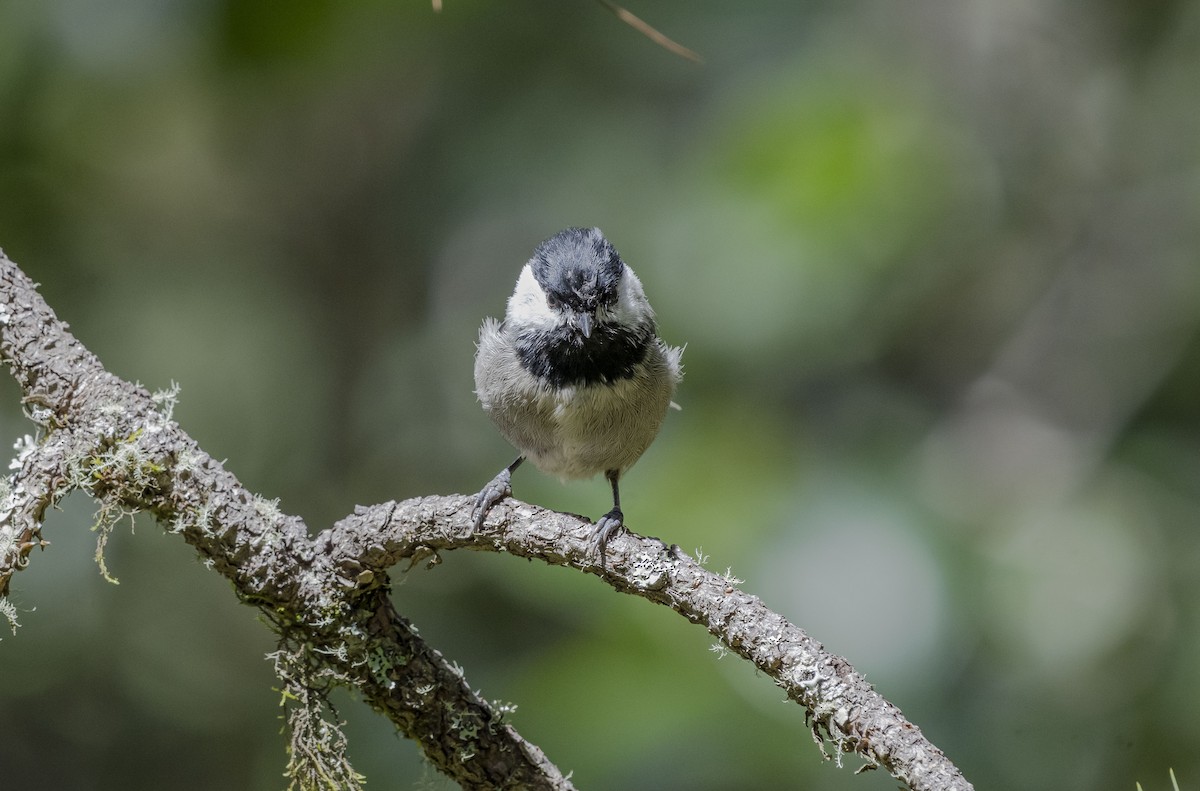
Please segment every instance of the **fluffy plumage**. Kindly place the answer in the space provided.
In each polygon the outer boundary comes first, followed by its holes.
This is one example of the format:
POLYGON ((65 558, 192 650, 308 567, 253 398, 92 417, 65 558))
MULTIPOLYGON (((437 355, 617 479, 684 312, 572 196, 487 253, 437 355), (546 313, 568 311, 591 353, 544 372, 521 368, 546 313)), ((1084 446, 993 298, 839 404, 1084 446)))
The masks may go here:
POLYGON ((486 318, 481 329, 474 370, 477 394, 486 412, 504 436, 522 455, 479 494, 477 524, 480 528, 488 510, 511 491, 510 474, 526 457, 543 472, 564 479, 588 478, 603 471, 613 486, 614 508, 597 524, 600 549, 610 533, 622 525, 617 480, 642 455, 657 435, 681 376, 681 349, 667 346, 658 336, 654 315, 639 280, 597 228, 569 228, 542 243, 520 273, 503 322, 486 318))

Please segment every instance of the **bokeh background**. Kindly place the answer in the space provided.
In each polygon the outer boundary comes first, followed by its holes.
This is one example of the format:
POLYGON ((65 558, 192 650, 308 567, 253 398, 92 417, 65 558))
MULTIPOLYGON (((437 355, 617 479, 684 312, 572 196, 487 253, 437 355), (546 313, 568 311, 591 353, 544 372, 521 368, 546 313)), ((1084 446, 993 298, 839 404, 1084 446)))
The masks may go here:
MULTIPOLYGON (((598 224, 642 277, 668 341, 687 344, 679 411, 622 487, 630 526, 701 553, 859 668, 983 789, 1166 789, 1171 766, 1186 789, 1200 784, 1200 4, 1192 0, 794 0, 634 2, 628 8, 705 58, 701 66, 671 55, 587 0, 447 0, 441 14, 417 0, 127 0, 0 3, 0 246, 40 283, 46 299, 115 373, 154 388, 182 385, 176 419, 249 486, 321 530, 358 503, 479 489, 512 456, 472 397, 472 345, 482 316, 500 314, 519 268, 536 243, 568 224, 598 224)), ((144 517, 112 538, 106 559, 120 586, 103 581, 93 560, 92 504, 76 495, 45 526, 52 546, 13 580, 23 626, 0 643, 0 787, 28 789, 270 789, 284 786, 278 702, 269 667, 270 634, 184 544, 144 517)), ((432 571, 396 572, 396 603, 487 697, 518 704, 514 723, 585 789, 894 789, 884 772, 856 776, 820 759, 797 707, 740 660, 710 652, 711 637, 663 608, 613 593, 592 577, 499 556, 459 552, 432 571)), ((373 789, 445 788, 410 745, 349 695, 340 696, 354 761, 373 789)), ((597 517, 609 507, 603 480, 566 486, 523 468, 514 483, 521 498, 597 517)), ((9 380, 0 381, 0 438, 9 443, 31 431, 9 380)))

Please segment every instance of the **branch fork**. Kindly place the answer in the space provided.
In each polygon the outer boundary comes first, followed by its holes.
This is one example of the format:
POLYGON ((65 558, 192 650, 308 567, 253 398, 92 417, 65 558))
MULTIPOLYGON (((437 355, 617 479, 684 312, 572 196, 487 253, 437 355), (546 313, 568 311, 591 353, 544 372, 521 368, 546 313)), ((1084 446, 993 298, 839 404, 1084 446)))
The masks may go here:
POLYGON ((602 566, 589 546, 595 525, 579 516, 554 512, 509 498, 496 505, 480 531, 474 531, 472 496, 431 496, 355 508, 352 513, 311 539, 303 522, 247 489, 171 420, 174 392, 154 394, 110 374, 51 311, 24 273, 0 251, 0 356, 22 388, 27 415, 40 427, 39 437, 20 443, 8 489, 0 488, 0 613, 16 623, 7 595, 14 573, 29 566, 32 549, 46 546, 40 531, 47 511, 72 489, 83 489, 99 502, 97 520, 146 511, 192 546, 210 568, 231 580, 241 600, 259 607, 280 635, 280 650, 272 655, 283 684, 291 741, 288 775, 296 788, 360 788, 362 780, 345 761, 345 740, 330 714, 324 693, 334 685, 347 685, 418 744, 435 767, 467 789, 574 789, 570 779, 505 721, 506 710, 481 698, 465 680, 463 670, 425 642, 391 604, 389 569, 398 563, 437 563, 441 553, 458 549, 504 552, 595 575, 616 590, 661 604, 709 630, 730 651, 751 662, 807 710, 817 744, 833 743, 835 755, 857 753, 869 768, 878 765, 916 791, 969 791, 972 787, 953 764, 846 662, 740 588, 732 575, 715 573, 658 540, 625 532, 611 537, 602 566))

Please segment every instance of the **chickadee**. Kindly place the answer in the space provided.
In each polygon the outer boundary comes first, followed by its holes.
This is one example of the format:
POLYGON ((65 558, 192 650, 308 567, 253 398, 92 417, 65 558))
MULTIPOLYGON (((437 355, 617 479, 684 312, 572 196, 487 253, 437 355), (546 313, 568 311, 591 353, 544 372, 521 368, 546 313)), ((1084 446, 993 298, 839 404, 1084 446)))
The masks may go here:
POLYGON ((658 336, 654 315, 640 282, 599 229, 567 228, 539 245, 520 273, 503 322, 487 317, 481 328, 474 369, 476 394, 495 426, 521 454, 476 496, 476 531, 494 505, 511 494, 511 473, 527 458, 540 470, 564 480, 588 478, 603 471, 612 488, 613 508, 597 522, 591 543, 603 559, 607 539, 624 525, 617 485, 622 474, 635 463, 656 437, 681 377, 681 349, 667 346, 658 336))

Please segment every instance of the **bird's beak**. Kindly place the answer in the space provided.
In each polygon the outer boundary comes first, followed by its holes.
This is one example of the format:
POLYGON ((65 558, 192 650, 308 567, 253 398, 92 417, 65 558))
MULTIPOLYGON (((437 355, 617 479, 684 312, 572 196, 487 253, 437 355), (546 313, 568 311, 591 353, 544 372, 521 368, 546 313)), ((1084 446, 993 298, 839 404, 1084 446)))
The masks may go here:
POLYGON ((575 318, 577 326, 586 338, 590 338, 592 327, 593 318, 591 314, 585 310, 576 314, 575 318))

